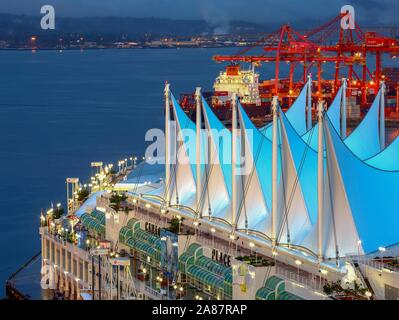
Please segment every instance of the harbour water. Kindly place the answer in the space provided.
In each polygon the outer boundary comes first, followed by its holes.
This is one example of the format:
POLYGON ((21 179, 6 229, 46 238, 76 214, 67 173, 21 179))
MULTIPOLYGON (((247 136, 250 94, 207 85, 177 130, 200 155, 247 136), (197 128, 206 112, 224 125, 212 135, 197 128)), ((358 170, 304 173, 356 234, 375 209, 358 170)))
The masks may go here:
POLYGON ((144 137, 146 131, 154 127, 163 128, 163 89, 165 80, 171 82, 174 93, 191 92, 197 85, 209 90, 221 67, 212 61, 212 56, 218 53, 230 53, 237 49, 145 49, 141 50, 112 50, 72 51, 39 51, 35 53, 28 51, 0 51, 0 200, 0 280, 1 286, 0 297, 4 296, 4 284, 9 275, 41 249, 38 232, 40 210, 50 207, 51 202, 65 202, 65 178, 77 176, 85 180, 90 176, 90 161, 114 162, 128 156, 143 154, 146 144, 144 137))

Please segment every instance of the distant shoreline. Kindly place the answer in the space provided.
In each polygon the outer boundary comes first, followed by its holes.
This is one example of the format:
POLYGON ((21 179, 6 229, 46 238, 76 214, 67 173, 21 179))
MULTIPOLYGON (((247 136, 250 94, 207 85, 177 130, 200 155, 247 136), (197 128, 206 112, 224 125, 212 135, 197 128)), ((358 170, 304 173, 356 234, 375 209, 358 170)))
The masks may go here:
POLYGON ((242 48, 242 46, 237 46, 231 45, 233 46, 196 46, 174 47, 162 47, 164 46, 156 47, 145 46, 143 47, 139 47, 123 48, 113 47, 81 48, 65 48, 61 49, 57 48, 0 48, 0 51, 57 51, 75 51, 98 50, 129 50, 152 49, 209 49, 238 48, 242 48))

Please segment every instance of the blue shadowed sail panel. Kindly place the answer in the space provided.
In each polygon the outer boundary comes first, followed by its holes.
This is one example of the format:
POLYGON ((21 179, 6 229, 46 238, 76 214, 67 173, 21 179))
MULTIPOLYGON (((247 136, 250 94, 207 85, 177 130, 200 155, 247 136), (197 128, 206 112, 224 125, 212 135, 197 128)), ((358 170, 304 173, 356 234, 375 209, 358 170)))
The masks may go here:
POLYGON ((394 244, 398 242, 398 232, 399 224, 398 203, 396 197, 392 196, 391 190, 399 190, 399 172, 390 172, 377 169, 368 165, 355 156, 342 141, 337 133, 328 120, 326 126, 328 133, 332 140, 337 161, 345 188, 346 194, 360 239, 366 252, 370 252, 375 250, 380 246, 386 246, 394 244))
POLYGON ((381 90, 380 90, 368 112, 362 121, 349 136, 345 139, 345 143, 352 152, 359 158, 363 160, 367 159, 375 155, 380 152, 379 127, 379 101, 380 103, 381 90))

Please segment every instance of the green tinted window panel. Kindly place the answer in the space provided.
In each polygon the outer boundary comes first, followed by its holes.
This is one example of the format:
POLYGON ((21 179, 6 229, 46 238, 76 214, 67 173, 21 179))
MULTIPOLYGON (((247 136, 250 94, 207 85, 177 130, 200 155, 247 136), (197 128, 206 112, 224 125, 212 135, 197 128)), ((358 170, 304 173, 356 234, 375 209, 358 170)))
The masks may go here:
POLYGON ((131 218, 127 223, 127 227, 130 229, 134 230, 140 227, 140 225, 139 221, 133 218, 131 218))
POLYGON ((288 292, 284 291, 277 295, 277 299, 280 300, 303 300, 302 298, 298 296, 288 292))
POLYGON ((259 289, 258 290, 256 293, 256 299, 259 300, 267 300, 268 297, 270 293, 274 293, 274 290, 271 289, 266 287, 263 287, 259 289))
MULTIPOLYGON (((192 243, 187 249, 186 252, 191 255, 194 255, 197 249, 201 248, 201 246, 200 245, 196 243, 192 243)), ((201 250, 201 254, 202 256, 202 252, 201 250)))
POLYGON ((272 276, 268 278, 266 282, 265 287, 269 288, 273 290, 275 290, 278 284, 284 280, 276 276, 272 276))

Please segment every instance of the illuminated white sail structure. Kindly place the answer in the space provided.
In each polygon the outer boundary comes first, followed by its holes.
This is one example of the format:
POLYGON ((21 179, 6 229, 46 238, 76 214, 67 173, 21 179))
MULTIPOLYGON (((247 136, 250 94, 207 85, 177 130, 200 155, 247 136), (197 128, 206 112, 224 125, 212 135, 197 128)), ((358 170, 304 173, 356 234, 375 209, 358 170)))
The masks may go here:
MULTIPOLYGON (((380 152, 382 148, 380 144, 381 138, 381 123, 385 118, 379 119, 381 107, 383 99, 382 92, 383 88, 382 87, 375 98, 373 103, 366 115, 352 133, 347 138, 343 133, 346 129, 346 125, 343 126, 341 117, 342 111, 341 104, 344 103, 343 98, 343 91, 344 86, 341 87, 326 113, 336 131, 341 132, 341 136, 344 140, 346 145, 350 148, 353 153, 363 160, 367 159, 376 155, 380 152), (364 143, 364 141, 368 141, 368 143, 364 143)), ((317 149, 318 123, 312 129, 301 137, 315 150, 317 149)), ((376 163, 380 163, 380 161, 376 161, 376 163)))
MULTIPOLYGON (((341 86, 334 99, 330 106, 326 112, 330 119, 334 127, 338 131, 340 131, 341 125, 341 107, 343 94, 343 90, 344 86, 341 86)), ((318 122, 311 129, 302 136, 303 140, 308 144, 315 150, 317 151, 318 145, 318 122)))
POLYGON ((172 94, 171 95, 171 101, 173 113, 175 121, 175 141, 170 145, 173 146, 171 163, 172 171, 170 187, 170 205, 192 205, 193 199, 195 198, 196 188, 196 172, 195 168, 196 142, 195 138, 196 126, 194 122, 186 115, 172 94))
MULTIPOLYGON (((347 202, 348 208, 345 214, 352 217, 355 227, 364 249, 368 252, 375 250, 380 246, 387 246, 398 242, 399 215, 397 214, 399 207, 397 200, 388 190, 399 190, 399 172, 389 172, 372 167, 362 161, 355 155, 351 151, 341 140, 329 121, 325 119, 326 142, 327 154, 331 161, 331 165, 336 167, 337 178, 342 185, 343 195, 347 202)), ((352 252, 356 252, 356 247, 353 243, 356 239, 354 234, 348 233, 345 238, 346 243, 352 243, 352 252)), ((345 226, 336 225, 337 230, 341 229, 345 226)), ((337 208, 335 212, 336 215, 341 208, 337 208)), ((343 224, 348 223, 344 221, 343 224)))
MULTIPOLYGON (((196 125, 184 112, 175 98, 169 91, 168 84, 165 90, 166 100, 165 124, 166 142, 166 155, 164 159, 162 156, 158 160, 165 159, 165 173, 164 182, 162 186, 146 193, 147 195, 160 197, 166 201, 165 205, 178 206, 184 206, 196 209, 196 175, 197 173, 195 164, 196 150, 196 138, 195 140, 196 125)), ((203 154, 203 148, 201 150, 203 154)))
POLYGON ((239 114, 240 130, 242 142, 242 154, 245 173, 238 177, 239 182, 242 186, 242 196, 239 202, 239 213, 238 228, 262 232, 266 234, 270 234, 271 222, 271 203, 272 199, 271 188, 271 174, 272 170, 271 166, 272 144, 266 137, 262 135, 251 121, 239 103, 239 114))
POLYGON ((291 142, 297 139, 301 139, 289 122, 284 113, 280 109, 281 145, 281 158, 280 191, 282 195, 279 199, 279 212, 281 216, 279 227, 278 242, 286 242, 298 245, 302 245, 305 238, 312 228, 312 219, 314 225, 316 218, 316 208, 315 203, 316 199, 315 190, 317 176, 314 173, 316 157, 315 153, 306 145, 298 145, 299 148, 292 148, 291 142))
POLYGON ((202 99, 203 114, 206 133, 207 131, 206 152, 207 162, 205 170, 205 183, 204 187, 205 197, 203 198, 202 209, 203 216, 209 216, 223 219, 229 221, 231 193, 232 189, 231 164, 231 134, 229 130, 225 128, 221 122, 212 111, 205 99, 202 99))
MULTIPOLYGON (((182 158, 189 163, 177 164, 171 189, 171 204, 190 207, 210 223, 227 222, 233 232, 247 232, 265 239, 266 243, 285 246, 289 244, 294 250, 304 250, 322 259, 330 258, 334 259, 358 252, 369 252, 381 246, 387 246, 398 242, 397 230, 399 226, 399 205, 387 190, 399 190, 399 172, 384 171, 371 166, 354 154, 342 139, 336 127, 339 118, 327 113, 323 121, 322 107, 319 106, 319 123, 324 130, 317 133, 318 139, 317 151, 304 141, 286 115, 278 108, 278 116, 273 119, 277 129, 273 135, 276 139, 274 144, 257 129, 238 102, 233 102, 233 130, 237 130, 235 135, 228 131, 212 111, 206 101, 202 98, 200 110, 204 120, 204 129, 208 130, 208 135, 201 133, 202 148, 193 147, 194 156, 189 147, 183 145, 182 158), (197 150, 210 162, 202 167, 196 167, 197 150), (196 169, 201 169, 200 195, 197 194, 196 169), (245 168, 238 176, 237 167, 245 168), (273 194, 273 189, 278 191, 277 198, 273 194), (318 150, 323 151, 323 157, 319 156, 318 150), (274 146, 278 146, 277 153, 273 151, 274 146), (177 194, 179 199, 178 204, 174 199, 177 194), (278 166, 272 166, 276 159, 278 166), (276 172, 278 179, 272 179, 276 172), (233 206, 232 199, 237 200, 233 206)), ((182 131, 188 128, 195 132, 196 124, 189 119, 171 95, 172 113, 177 123, 177 136, 170 141, 170 145, 189 142, 178 138, 182 131)), ((384 152, 397 149, 396 142, 384 152)))
MULTIPOLYGON (((344 82, 327 111, 327 114, 334 128, 339 132, 341 132, 341 136, 350 149, 362 160, 368 159, 378 154, 384 148, 381 145, 381 136, 385 130, 383 125, 384 117, 382 112, 383 108, 384 98, 383 92, 385 89, 383 84, 367 114, 356 129, 346 138, 346 97, 345 92, 346 86, 346 82, 344 82), (361 141, 369 141, 369 143, 361 143, 361 141)), ((286 113, 287 118, 293 127, 302 138, 307 143, 315 150, 317 150, 318 125, 317 123, 307 131, 307 127, 309 115, 307 111, 307 101, 309 98, 307 94, 309 86, 309 81, 304 87, 296 100, 286 113)), ((270 123, 259 130, 271 140, 272 124, 270 123)), ((382 155, 375 163, 381 163, 382 155)))

